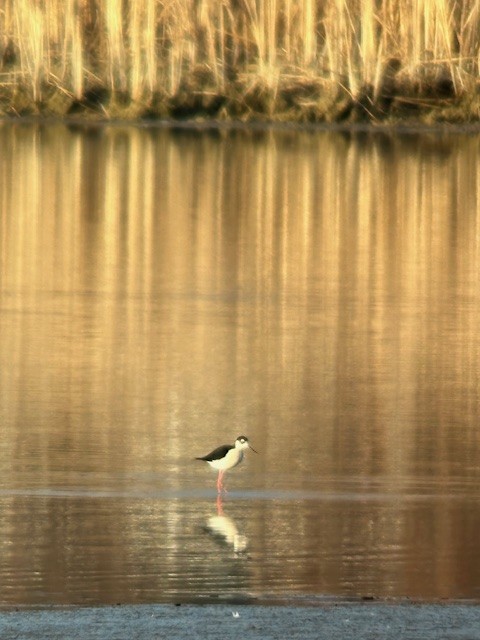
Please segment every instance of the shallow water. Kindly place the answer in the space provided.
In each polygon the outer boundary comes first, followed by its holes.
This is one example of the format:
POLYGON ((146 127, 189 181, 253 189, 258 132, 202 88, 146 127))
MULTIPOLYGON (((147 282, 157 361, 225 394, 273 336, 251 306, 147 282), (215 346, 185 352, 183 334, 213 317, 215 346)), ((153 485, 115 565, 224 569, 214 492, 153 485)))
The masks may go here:
POLYGON ((403 596, 418 598, 480 598, 480 562, 477 551, 480 520, 479 456, 480 268, 478 135, 409 134, 405 135, 238 131, 217 133, 112 127, 92 129, 10 124, 0 127, 0 216, 1 248, 0 327, 0 604, 211 601, 403 596), (243 464, 225 476, 229 493, 217 500, 214 473, 193 458, 245 432, 259 453, 248 452, 243 464))

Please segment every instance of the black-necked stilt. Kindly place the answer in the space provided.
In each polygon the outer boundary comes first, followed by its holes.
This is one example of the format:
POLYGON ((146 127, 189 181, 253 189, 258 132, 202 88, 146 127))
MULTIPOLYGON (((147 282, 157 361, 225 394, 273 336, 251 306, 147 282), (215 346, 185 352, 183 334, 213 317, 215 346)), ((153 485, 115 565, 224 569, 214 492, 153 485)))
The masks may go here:
POLYGON ((207 462, 211 467, 219 471, 217 481, 217 490, 219 494, 223 488, 223 476, 226 471, 235 467, 243 461, 244 450, 249 449, 257 453, 251 446, 246 436, 239 436, 233 445, 224 445, 215 449, 210 453, 202 457, 198 457, 195 459, 207 462))

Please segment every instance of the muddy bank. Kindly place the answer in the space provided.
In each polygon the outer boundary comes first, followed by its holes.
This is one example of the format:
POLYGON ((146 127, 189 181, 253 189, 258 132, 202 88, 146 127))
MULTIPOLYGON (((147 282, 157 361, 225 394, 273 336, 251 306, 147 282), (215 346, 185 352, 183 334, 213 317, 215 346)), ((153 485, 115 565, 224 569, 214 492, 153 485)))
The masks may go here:
POLYGON ((126 91, 112 90, 101 84, 90 85, 79 98, 55 83, 44 83, 36 97, 28 85, 18 84, 0 87, 0 116, 22 117, 30 116, 70 118, 89 120, 105 120, 150 121, 169 119, 176 121, 214 119, 220 121, 298 123, 352 124, 356 123, 395 124, 419 123, 429 125, 440 123, 465 123, 480 122, 480 94, 476 91, 457 94, 447 78, 437 78, 426 84, 397 81, 390 75, 386 75, 380 91, 367 84, 355 96, 339 83, 320 78, 296 77, 280 77, 274 86, 252 77, 246 80, 234 79, 220 89, 207 69, 200 67, 186 77, 174 93, 158 90, 136 99, 126 91))
POLYGON ((48 638, 52 640, 63 640, 74 637, 89 640, 127 639, 178 638, 221 640, 227 637, 234 640, 272 640, 288 637, 292 639, 367 640, 378 638, 385 640, 436 640, 458 638, 473 640, 480 638, 480 606, 456 604, 345 604, 311 607, 232 605, 150 605, 77 608, 45 608, 37 610, 8 611, 0 612, 1 640, 48 638))

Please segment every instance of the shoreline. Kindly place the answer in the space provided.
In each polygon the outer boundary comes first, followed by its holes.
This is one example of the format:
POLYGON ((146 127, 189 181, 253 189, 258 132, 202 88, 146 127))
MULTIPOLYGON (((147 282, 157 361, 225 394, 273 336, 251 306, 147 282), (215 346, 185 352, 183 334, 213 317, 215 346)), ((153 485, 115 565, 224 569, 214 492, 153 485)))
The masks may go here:
POLYGON ((163 601, 151 602, 94 602, 18 603, 0 603, 0 615, 7 613, 26 613, 34 611, 74 611, 88 609, 105 609, 150 608, 161 607, 170 608, 195 607, 200 608, 217 607, 309 609, 330 609, 340 607, 349 608, 406 607, 471 607, 480 609, 480 598, 459 598, 392 596, 326 596, 314 595, 256 596, 241 595, 233 596, 189 597, 181 596, 163 601))
POLYGON ((63 125, 67 127, 91 129, 134 127, 141 129, 176 130, 207 132, 229 132, 233 131, 256 132, 278 131, 291 132, 332 132, 358 134, 391 134, 414 135, 431 133, 438 134, 480 134, 480 121, 426 123, 420 120, 412 119, 394 122, 304 122, 255 119, 247 121, 232 119, 228 120, 209 118, 175 119, 171 118, 143 119, 107 118, 100 116, 94 118, 90 117, 41 115, 30 115, 16 116, 0 114, 0 125, 63 125))
POLYGON ((192 89, 179 96, 168 96, 164 107, 151 106, 151 101, 137 102, 127 95, 122 97, 110 96, 104 97, 103 88, 98 90, 100 98, 88 96, 77 99, 66 95, 58 88, 54 88, 54 94, 40 101, 29 98, 18 103, 18 96, 9 96, 0 83, 0 119, 61 119, 86 122, 141 122, 147 124, 167 121, 176 123, 213 121, 227 125, 231 123, 240 123, 245 126, 258 123, 282 126, 323 127, 354 127, 451 126, 480 127, 480 94, 466 94, 445 99, 427 99, 398 95, 383 98, 390 103, 388 107, 383 107, 373 101, 348 96, 327 105, 323 104, 326 97, 319 93, 305 108, 302 104, 285 106, 282 97, 272 97, 273 105, 249 109, 239 106, 244 98, 245 88, 238 92, 238 96, 192 89), (62 93, 62 103, 58 104, 57 93, 62 93))

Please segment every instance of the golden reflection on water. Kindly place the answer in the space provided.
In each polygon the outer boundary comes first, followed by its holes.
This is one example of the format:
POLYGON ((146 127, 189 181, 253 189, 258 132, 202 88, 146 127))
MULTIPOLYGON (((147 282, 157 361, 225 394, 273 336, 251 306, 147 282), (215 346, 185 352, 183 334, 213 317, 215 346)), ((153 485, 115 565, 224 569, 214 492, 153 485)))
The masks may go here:
MULTIPOLYGON (((66 556, 79 573, 84 563, 73 539, 97 545, 96 537, 58 509, 65 499, 47 499, 49 490, 77 491, 74 508, 106 533, 100 544, 107 569, 90 568, 99 594, 109 590, 112 598, 155 599, 164 590, 161 575, 180 575, 171 592, 200 589, 188 567, 195 567, 205 583, 209 568, 194 565, 202 547, 180 501, 167 499, 158 513, 148 500, 125 507, 102 504, 101 513, 78 498, 78 491, 109 491, 146 497, 153 491, 214 488, 214 479, 190 459, 245 432, 262 455, 227 476, 231 488, 260 491, 260 501, 242 505, 252 517, 239 518, 234 503, 224 509, 262 562, 240 572, 242 590, 348 594, 378 590, 379 595, 480 596, 474 530, 478 528, 480 316, 478 198, 480 137, 469 135, 403 135, 239 131, 210 133, 110 127, 88 130, 8 124, 0 128, 0 224, 1 242, 0 337, 1 488, 6 502, 2 518, 3 574, 12 581, 12 568, 25 551, 29 509, 17 510, 18 494, 42 512, 35 574, 58 585, 40 587, 50 595, 68 582, 68 566, 55 581, 46 547, 67 517, 72 526, 66 556), (132 575, 156 550, 157 578, 132 575), (131 592, 118 594, 111 578, 123 572, 130 577, 131 592), (179 550, 190 543, 192 556, 172 572, 179 550), (155 541, 141 533, 146 521, 155 528, 155 541), (113 553, 125 563, 120 567, 107 564, 113 553), (268 491, 286 490, 285 499, 268 491)), ((214 500, 205 515, 216 516, 214 500)))

